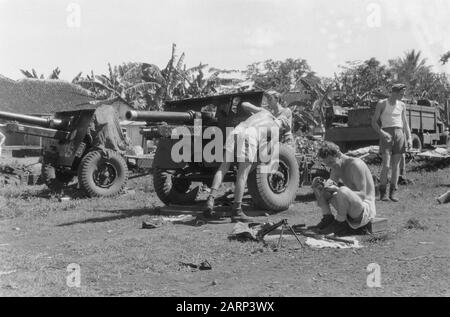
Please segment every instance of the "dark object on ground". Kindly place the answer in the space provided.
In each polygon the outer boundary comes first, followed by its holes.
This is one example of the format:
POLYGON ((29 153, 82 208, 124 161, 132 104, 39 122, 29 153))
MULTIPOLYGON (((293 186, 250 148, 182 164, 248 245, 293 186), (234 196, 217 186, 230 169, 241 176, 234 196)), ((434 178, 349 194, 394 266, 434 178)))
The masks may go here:
POLYGON ((158 228, 162 226, 162 222, 158 221, 143 221, 142 224, 142 228, 145 229, 153 229, 158 228))
POLYGON ((399 176, 398 185, 406 186, 414 183, 413 182, 413 181, 403 176, 399 176))
POLYGON ((405 226, 405 229, 411 229, 426 230, 427 228, 426 226, 422 225, 419 221, 419 220, 413 218, 408 220, 405 226))
POLYGON ((279 222, 265 228, 259 231, 257 235, 257 239, 260 241, 264 241, 264 236, 278 228, 281 227, 281 231, 279 240, 277 245, 277 249, 281 248, 282 246, 282 242, 283 234, 285 230, 289 230, 295 237, 298 242, 301 246, 303 248, 304 246, 302 242, 301 242, 294 229, 288 224, 288 219, 284 219, 279 222))
POLYGON ((450 191, 448 191, 448 192, 444 194, 437 198, 437 199, 440 204, 444 204, 450 202, 450 191))
POLYGON ((211 264, 206 260, 199 264, 190 263, 180 262, 179 263, 180 265, 192 268, 192 269, 205 270, 211 270, 212 268, 211 264))
POLYGON ((326 239, 338 242, 342 242, 348 244, 354 244, 354 242, 349 240, 343 239, 338 237, 333 234, 328 235, 320 234, 312 230, 295 226, 294 225, 296 233, 300 234, 306 237, 310 237, 315 239, 322 240, 326 239))
POLYGON ((228 237, 229 240, 236 240, 241 242, 254 241, 261 241, 258 237, 259 232, 268 228, 273 225, 270 223, 263 223, 265 224, 257 223, 252 223, 248 224, 246 223, 238 222, 234 227, 232 233, 228 237))

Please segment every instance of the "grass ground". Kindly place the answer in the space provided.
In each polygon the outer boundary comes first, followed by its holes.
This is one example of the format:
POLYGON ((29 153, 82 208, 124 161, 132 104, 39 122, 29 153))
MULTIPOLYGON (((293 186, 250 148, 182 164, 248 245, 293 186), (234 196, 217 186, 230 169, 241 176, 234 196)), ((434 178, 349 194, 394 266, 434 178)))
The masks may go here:
MULTIPOLYGON (((361 237, 363 249, 332 250, 299 249, 296 240, 285 240, 283 249, 274 252, 270 244, 266 247, 259 243, 230 241, 226 238, 234 226, 228 222, 197 227, 186 224, 168 224, 156 229, 142 229, 141 223, 159 212, 161 205, 153 191, 150 177, 132 180, 127 194, 113 199, 91 199, 81 198, 61 202, 42 186, 26 187, 8 187, 0 189, 0 296, 450 296, 450 244, 450 205, 438 205, 435 198, 450 189, 450 169, 447 165, 435 170, 419 163, 410 168, 409 178, 414 180, 414 184, 400 188, 401 203, 377 202, 377 216, 389 218, 389 228, 386 234, 375 237, 361 237), (369 288, 366 283, 369 273, 366 269, 371 262, 379 264, 381 271, 381 288, 369 288), (81 267, 81 287, 67 287, 67 268, 73 262, 81 267), (182 265, 178 262, 199 263, 206 259, 212 264, 212 271, 197 271, 182 265)), ((295 204, 286 212, 268 217, 260 217, 260 221, 286 219, 292 224, 304 223, 313 224, 319 220, 318 208, 311 199, 311 190, 301 187, 295 204)))

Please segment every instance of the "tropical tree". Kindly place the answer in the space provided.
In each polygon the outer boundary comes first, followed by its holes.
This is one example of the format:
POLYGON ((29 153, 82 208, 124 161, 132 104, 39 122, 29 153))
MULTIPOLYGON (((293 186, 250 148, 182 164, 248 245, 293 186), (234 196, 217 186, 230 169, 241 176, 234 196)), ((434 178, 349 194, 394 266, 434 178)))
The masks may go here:
POLYGON ((390 69, 399 82, 405 83, 409 86, 409 90, 414 92, 419 88, 420 78, 429 76, 431 72, 431 66, 427 65, 427 59, 421 57, 422 52, 413 50, 406 52, 404 58, 400 57, 389 61, 389 65, 390 69))
POLYGON ((444 66, 448 61, 450 58, 450 51, 448 52, 442 56, 441 61, 444 66))
POLYGON ((93 75, 80 79, 76 83, 99 94, 108 98, 120 98, 126 101, 134 107, 155 110, 161 110, 162 106, 164 100, 169 100, 178 98, 183 95, 185 90, 184 86, 184 53, 178 58, 176 54, 176 44, 172 45, 172 55, 166 67, 162 71, 156 65, 147 63, 128 63, 113 67, 108 63, 108 74, 97 76, 93 75))
MULTIPOLYGON (((28 78, 41 79, 45 79, 45 77, 43 74, 39 75, 38 75, 35 69, 33 67, 31 71, 20 69, 21 73, 26 77, 28 78)), ((59 79, 59 76, 61 72, 58 66, 57 68, 53 69, 51 73, 47 78, 48 79, 59 79)))
POLYGON ((267 60, 263 62, 253 63, 247 67, 246 74, 248 79, 254 81, 257 88, 263 90, 274 89, 280 93, 285 93, 290 91, 294 83, 298 82, 303 76, 308 75, 313 76, 314 74, 311 69, 306 60, 302 59, 294 59, 290 58, 282 61, 267 60))
POLYGON ((336 98, 341 105, 353 107, 365 105, 366 101, 370 100, 376 95, 386 93, 388 85, 392 83, 393 79, 392 74, 388 68, 375 58, 371 58, 371 59, 361 62, 360 61, 348 62, 345 65, 341 66, 342 71, 338 74, 335 74, 334 91, 335 89, 336 98))

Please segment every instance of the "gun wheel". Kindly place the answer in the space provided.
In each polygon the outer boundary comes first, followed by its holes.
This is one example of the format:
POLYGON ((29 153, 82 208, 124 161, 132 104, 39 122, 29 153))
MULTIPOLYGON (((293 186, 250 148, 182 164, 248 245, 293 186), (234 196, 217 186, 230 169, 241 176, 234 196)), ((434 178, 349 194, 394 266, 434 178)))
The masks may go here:
POLYGON ((110 150, 105 150, 105 154, 100 151, 93 151, 85 155, 82 160, 79 169, 79 181, 80 185, 90 197, 108 197, 117 195, 122 191, 128 178, 128 169, 124 158, 117 152, 110 150))
POLYGON ((190 189, 192 182, 188 180, 184 179, 178 179, 174 177, 175 171, 173 171, 162 169, 156 169, 153 176, 153 179, 155 191, 158 197, 165 205, 174 204, 186 205, 194 203, 197 197, 199 191, 199 187, 193 188, 195 189, 190 189))
POLYGON ((299 186, 299 167, 293 149, 285 145, 280 144, 278 169, 271 173, 265 173, 263 164, 259 164, 249 175, 247 184, 248 190, 255 204, 260 208, 276 212, 280 212, 288 209, 295 199, 297 190, 299 186))

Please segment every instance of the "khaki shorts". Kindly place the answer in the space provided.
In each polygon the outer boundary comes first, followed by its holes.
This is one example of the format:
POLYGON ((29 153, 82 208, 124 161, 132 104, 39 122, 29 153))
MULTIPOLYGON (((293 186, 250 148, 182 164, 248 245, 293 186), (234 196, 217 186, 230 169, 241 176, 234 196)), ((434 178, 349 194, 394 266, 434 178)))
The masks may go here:
POLYGON ((237 162, 250 162, 252 163, 257 162, 258 138, 256 131, 257 130, 249 129, 248 130, 242 131, 239 130, 229 134, 226 140, 225 147, 225 161, 230 162, 235 162, 235 158, 237 162))
POLYGON ((364 201, 363 204, 363 211, 361 215, 361 216, 356 219, 351 218, 347 216, 347 222, 352 229, 358 229, 367 225, 371 220, 375 218, 376 214, 376 210, 375 203, 374 201, 364 201))
POLYGON ((391 142, 386 142, 383 137, 380 140, 380 154, 382 155, 387 151, 393 154, 393 155, 398 154, 402 154, 406 153, 406 139, 404 133, 403 128, 398 128, 394 127, 392 128, 383 128, 384 131, 390 134, 392 138, 391 142))

